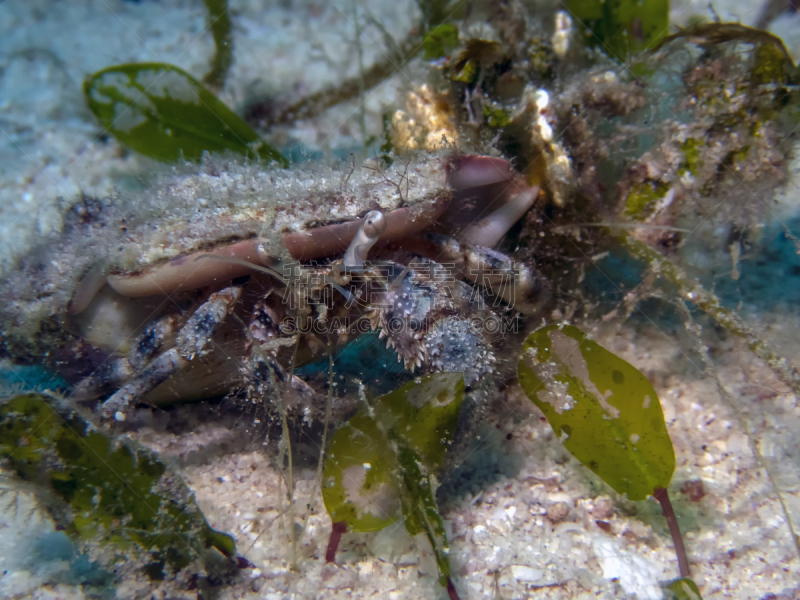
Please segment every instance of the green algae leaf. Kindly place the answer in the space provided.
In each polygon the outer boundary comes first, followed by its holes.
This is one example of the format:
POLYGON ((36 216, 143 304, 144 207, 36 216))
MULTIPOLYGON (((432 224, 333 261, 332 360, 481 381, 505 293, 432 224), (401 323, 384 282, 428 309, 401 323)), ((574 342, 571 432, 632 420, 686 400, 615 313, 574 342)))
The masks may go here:
POLYGON ((754 60, 755 62, 752 72, 753 81, 758 84, 770 84, 774 83, 783 84, 787 79, 787 75, 790 71, 790 62, 780 48, 773 44, 763 43, 756 47, 754 60))
POLYGON ((686 577, 675 580, 667 586, 668 594, 664 595, 671 600, 702 600, 698 587, 694 581, 690 578, 686 577))
POLYGON ((425 533, 432 545, 444 586, 451 586, 448 554, 449 550, 443 523, 435 502, 435 474, 443 463, 446 450, 453 437, 464 393, 464 382, 462 373, 441 373, 418 378, 365 406, 333 435, 324 468, 322 496, 333 523, 345 523, 351 532, 378 531, 404 516, 409 534, 425 533))
POLYGON ((329 446, 323 479, 323 497, 326 507, 334 522, 346 522, 349 530, 362 532, 382 529, 402 516, 400 465, 399 455, 401 451, 411 452, 427 472, 434 473, 441 465, 454 432, 464 391, 463 375, 459 373, 445 373, 421 377, 375 400, 371 406, 362 408, 334 434, 329 446))
MULTIPOLYGON (((77 413, 63 408, 55 398, 36 394, 17 396, 0 404, 0 456, 20 478, 37 486, 56 524, 74 537, 91 544, 110 545, 125 554, 128 560, 138 560, 145 571, 156 577, 165 564, 178 571, 200 556, 204 549, 214 547, 227 557, 235 556, 235 543, 230 536, 212 529, 196 505, 190 491, 176 473, 172 472, 149 450, 113 439, 96 430, 77 413)), ((110 559, 116 559, 115 551, 106 553, 110 559)))
POLYGON ((451 24, 441 24, 432 29, 426 36, 423 41, 424 56, 425 60, 433 60, 442 58, 448 55, 458 44, 458 28, 451 24))
POLYGON ((486 124, 492 127, 503 128, 511 122, 511 116, 505 111, 499 108, 486 105, 483 108, 483 114, 486 124))
POLYGON ((669 0, 567 0, 566 7, 586 36, 588 45, 601 49, 608 55, 623 61, 642 51, 654 47, 668 32, 669 0))
POLYGON ((199 160, 204 152, 235 151, 250 158, 276 162, 282 166, 288 166, 286 159, 275 149, 270 146, 246 123, 189 74, 174 66, 160 63, 139 63, 114 66, 93 74, 84 82, 84 91, 89 107, 104 127, 122 142, 142 154, 162 161, 199 160))
POLYGON ((640 221, 645 221, 648 217, 652 215, 658 204, 658 201, 664 198, 667 194, 669 190, 668 186, 660 182, 645 181, 634 185, 629 191, 625 199, 624 210, 625 215, 640 221))
POLYGON ((325 465, 322 494, 324 502, 333 522, 346 522, 349 530, 359 532, 376 531, 382 529, 398 519, 402 515, 397 486, 396 472, 398 467, 397 458, 392 449, 386 442, 374 419, 366 412, 362 410, 341 427, 332 438, 325 465))
POLYGON ((653 386, 639 370, 587 337, 580 329, 567 325, 549 325, 531 334, 524 343, 518 366, 519 382, 526 394, 543 412, 556 433, 570 452, 620 494, 627 494, 630 500, 643 500, 659 488, 666 488, 672 477, 675 465, 674 451, 666 427, 660 403, 653 386))

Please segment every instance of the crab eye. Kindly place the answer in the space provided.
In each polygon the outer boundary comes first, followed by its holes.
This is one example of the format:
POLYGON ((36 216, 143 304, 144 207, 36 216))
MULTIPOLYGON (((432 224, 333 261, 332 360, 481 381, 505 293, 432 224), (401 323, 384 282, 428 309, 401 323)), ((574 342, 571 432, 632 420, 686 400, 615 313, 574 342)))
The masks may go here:
POLYGON ((363 225, 363 231, 366 236, 376 241, 386 230, 386 220, 382 212, 378 211, 372 211, 366 215, 363 225))
POLYGON ((385 231, 387 227, 386 219, 381 211, 374 210, 366 214, 358 231, 344 256, 343 263, 346 267, 362 267, 370 249, 385 231))

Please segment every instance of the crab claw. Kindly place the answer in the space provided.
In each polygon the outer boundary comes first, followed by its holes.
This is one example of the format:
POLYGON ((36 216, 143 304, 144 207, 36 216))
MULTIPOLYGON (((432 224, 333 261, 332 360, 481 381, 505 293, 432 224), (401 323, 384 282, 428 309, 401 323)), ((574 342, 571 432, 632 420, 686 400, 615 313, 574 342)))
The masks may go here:
MULTIPOLYGON (((109 275, 107 279, 109 286, 122 296, 131 297, 143 297, 166 294, 195 289, 216 283, 225 281, 254 272, 246 263, 261 265, 259 250, 260 241, 254 238, 241 241, 206 252, 198 252, 177 257, 168 262, 135 274, 109 275), (197 261, 200 257, 210 257, 233 260, 197 261)), ((84 294, 80 294, 82 306, 89 303, 83 301, 84 294)), ((81 311, 73 309, 73 314, 81 311)))
POLYGON ((529 186, 521 175, 516 172, 507 160, 493 157, 473 155, 461 155, 450 160, 446 168, 447 182, 453 193, 453 206, 459 208, 446 214, 442 223, 462 242, 477 246, 494 247, 504 235, 533 205, 539 193, 538 186, 529 186))
MULTIPOLYGON (((293 259, 303 261, 332 256, 343 253, 358 234, 363 221, 355 220, 347 222, 329 225, 303 231, 282 234, 282 242, 293 259)), ((399 240, 419 232, 433 224, 450 205, 450 193, 437 193, 419 206, 399 208, 384 214, 384 226, 379 236, 382 243, 399 240)))

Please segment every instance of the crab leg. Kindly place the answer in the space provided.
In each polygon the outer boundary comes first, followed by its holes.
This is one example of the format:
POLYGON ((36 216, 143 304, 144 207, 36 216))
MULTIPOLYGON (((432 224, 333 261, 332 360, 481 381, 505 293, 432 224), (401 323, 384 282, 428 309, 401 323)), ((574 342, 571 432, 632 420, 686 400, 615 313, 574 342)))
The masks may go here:
POLYGON ((193 360, 206 355, 212 350, 212 338, 229 313, 233 310, 241 295, 241 287, 229 287, 212 294, 207 302, 203 303, 179 331, 174 347, 160 355, 147 365, 135 379, 122 387, 102 404, 101 414, 106 418, 113 418, 119 421, 125 420, 125 411, 139 400, 193 360))
POLYGON ((536 270, 524 264, 514 261, 504 254, 483 246, 467 246, 462 249, 465 260, 464 277, 479 286, 483 287, 510 306, 524 313, 535 312, 548 294, 545 284, 536 270))
POLYGON ((136 374, 141 372, 152 358, 162 347, 165 339, 173 333, 175 325, 175 316, 167 316, 147 326, 143 332, 137 338, 129 355, 114 361, 101 367, 77 384, 71 395, 74 400, 79 401, 93 400, 105 391, 133 378, 136 374))
POLYGON ((548 295, 546 287, 535 269, 525 264, 514 261, 506 255, 486 247, 459 243, 456 239, 435 233, 427 234, 422 233, 392 245, 388 248, 400 248, 415 255, 422 256, 441 265, 452 265, 452 270, 448 275, 453 277, 466 279, 479 286, 483 287, 512 307, 524 313, 535 312, 548 295))

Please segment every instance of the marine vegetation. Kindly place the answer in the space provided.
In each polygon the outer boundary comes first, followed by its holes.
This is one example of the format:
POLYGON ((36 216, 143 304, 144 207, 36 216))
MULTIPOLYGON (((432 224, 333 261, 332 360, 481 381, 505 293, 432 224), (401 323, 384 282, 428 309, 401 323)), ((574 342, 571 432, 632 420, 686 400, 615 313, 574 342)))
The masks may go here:
MULTIPOLYGON (((620 333, 658 324, 696 357, 749 436, 757 428, 721 382, 708 338, 741 339, 786 388, 800 394, 800 375, 709 282, 695 279, 696 239, 703 232, 713 259, 730 261, 730 279, 738 280, 743 256, 757 248, 766 205, 789 179, 800 116, 800 74, 778 37, 736 24, 703 23, 669 34, 667 1, 580 0, 542 14, 518 4, 459 6, 436 0, 419 3, 420 25, 361 75, 272 111, 255 101, 241 118, 211 92, 224 88, 233 43, 225 2, 207 2, 217 53, 203 83, 171 64, 137 63, 108 67, 85 80, 85 99, 102 128, 127 147, 169 166, 154 170, 141 187, 107 198, 80 197, 67 210, 63 232, 23 258, 0 288, 1 352, 18 363, 57 373, 65 382, 57 394, 14 393, 0 405, 0 457, 18 477, 38 485, 48 511, 103 569, 126 562, 116 577, 172 578, 175 590, 217 594, 221 586, 242 584, 250 565, 227 535, 210 527, 178 473, 129 437, 152 426, 154 412, 193 411, 188 401, 215 400, 243 419, 280 474, 281 518, 287 570, 302 571, 301 561, 351 562, 361 534, 401 528, 433 563, 430 571, 450 599, 473 597, 470 578, 480 571, 457 553, 446 505, 458 471, 474 460, 483 438, 508 428, 507 441, 524 425, 501 414, 511 402, 550 424, 553 446, 562 447, 588 468, 582 477, 627 510, 652 497, 660 503, 677 559, 662 587, 666 597, 697 598, 704 588, 691 579, 692 544, 683 540, 688 500, 706 495, 702 487, 672 480, 681 461, 670 438, 669 407, 647 375, 592 338, 610 324, 620 333), (397 61, 413 61, 414 75, 404 86, 402 105, 386 108, 381 136, 365 140, 361 155, 342 162, 292 164, 269 139, 271 126, 319 114, 333 104, 350 101, 390 76, 397 61), (326 550, 303 545, 319 495, 331 520, 326 550), (305 511, 297 499, 296 480, 301 460, 315 475, 305 511), (300 455, 309 444, 318 450, 311 460, 300 455), (678 482, 687 490, 672 508, 678 482)), ((748 441, 774 488, 799 557, 792 516, 753 436, 748 441)), ((550 581, 526 565, 514 572, 516 581, 550 581)), ((598 502, 591 522, 610 535, 611 526, 598 502)), ((540 587, 574 586, 594 593, 591 573, 580 583, 543 583, 540 587)), ((564 502, 547 517, 555 525, 573 509, 564 502)), ((499 599, 504 567, 489 572, 499 599)))
POLYGON ((196 506, 189 490, 179 477, 147 449, 109 436, 97 430, 83 418, 79 411, 39 395, 29 394, 7 399, 0 408, 0 455, 12 472, 28 483, 35 484, 45 506, 56 522, 57 527, 84 542, 84 552, 103 567, 114 570, 114 578, 135 578, 143 574, 153 579, 164 579, 166 570, 173 573, 203 559, 215 565, 214 575, 229 575, 237 566, 207 555, 212 548, 219 552, 219 557, 235 558, 235 543, 230 536, 212 529, 196 506), (108 556, 109 545, 117 555, 108 556))

